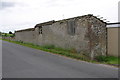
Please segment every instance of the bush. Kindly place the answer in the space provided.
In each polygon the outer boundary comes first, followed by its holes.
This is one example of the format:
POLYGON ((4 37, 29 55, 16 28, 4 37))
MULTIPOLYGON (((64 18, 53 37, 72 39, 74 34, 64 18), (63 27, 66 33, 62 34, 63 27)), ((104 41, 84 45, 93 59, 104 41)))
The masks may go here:
POLYGON ((73 48, 69 51, 72 53, 76 54, 77 53, 76 49, 73 48))
POLYGON ((54 49, 56 47, 53 45, 44 45, 46 46, 42 46, 43 48, 48 49, 54 49))
POLYGON ((100 62, 107 62, 108 60, 109 59, 105 56, 97 56, 95 59, 100 62))
POLYGON ((15 37, 15 34, 11 34, 10 37, 15 37))
POLYGON ((21 41, 17 41, 19 44, 19 42, 22 43, 24 42, 20 40, 21 41))

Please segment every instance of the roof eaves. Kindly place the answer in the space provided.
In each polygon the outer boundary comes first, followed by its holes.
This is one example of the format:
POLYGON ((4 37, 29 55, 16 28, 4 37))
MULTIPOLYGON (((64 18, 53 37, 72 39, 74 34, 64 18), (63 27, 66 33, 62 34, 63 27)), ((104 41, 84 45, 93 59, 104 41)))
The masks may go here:
POLYGON ((120 22, 117 22, 113 23, 107 23, 107 25, 111 25, 120 24, 120 22))
POLYGON ((40 23, 35 26, 35 28, 38 27, 49 25, 51 25, 57 21, 53 20, 52 21, 44 22, 45 23, 40 23))
POLYGON ((29 28, 27 29, 26 29, 15 31, 16 32, 28 31, 34 31, 34 28, 29 28))

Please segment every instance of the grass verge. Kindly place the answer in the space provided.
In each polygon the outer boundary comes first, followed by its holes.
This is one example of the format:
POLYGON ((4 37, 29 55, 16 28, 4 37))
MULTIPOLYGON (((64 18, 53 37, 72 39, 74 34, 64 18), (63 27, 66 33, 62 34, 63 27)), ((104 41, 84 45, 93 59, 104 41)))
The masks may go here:
POLYGON ((119 61, 120 63, 120 58, 111 56, 99 56, 94 59, 96 60, 89 60, 91 59, 86 56, 81 54, 76 53, 74 50, 75 49, 65 49, 56 47, 53 45, 45 45, 43 46, 37 45, 30 43, 25 43, 21 41, 13 41, 5 39, 2 39, 2 40, 14 43, 18 44, 32 48, 42 50, 47 52, 51 52, 52 53, 61 55, 75 59, 80 60, 81 60, 94 63, 111 64, 109 65, 117 66, 117 68, 119 63, 120 65, 119 61))

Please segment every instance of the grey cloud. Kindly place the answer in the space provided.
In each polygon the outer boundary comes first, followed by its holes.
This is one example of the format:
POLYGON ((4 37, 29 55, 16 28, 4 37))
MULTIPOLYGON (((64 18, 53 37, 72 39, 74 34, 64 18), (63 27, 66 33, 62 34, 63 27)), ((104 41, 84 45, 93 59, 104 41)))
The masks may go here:
POLYGON ((1 9, 9 8, 10 7, 14 7, 16 3, 12 2, 0 2, 1 7, 0 8, 1 9))

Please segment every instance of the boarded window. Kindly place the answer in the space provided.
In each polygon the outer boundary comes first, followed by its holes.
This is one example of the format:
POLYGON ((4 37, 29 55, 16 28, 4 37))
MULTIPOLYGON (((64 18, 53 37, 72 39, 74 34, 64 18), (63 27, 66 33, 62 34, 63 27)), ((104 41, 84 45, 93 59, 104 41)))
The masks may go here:
POLYGON ((73 35, 75 35, 75 28, 76 24, 75 26, 75 20, 69 20, 68 23, 68 27, 67 31, 68 29, 68 34, 73 35))
POLYGON ((39 34, 42 34, 42 27, 39 27, 39 34))

